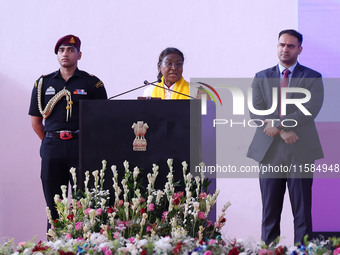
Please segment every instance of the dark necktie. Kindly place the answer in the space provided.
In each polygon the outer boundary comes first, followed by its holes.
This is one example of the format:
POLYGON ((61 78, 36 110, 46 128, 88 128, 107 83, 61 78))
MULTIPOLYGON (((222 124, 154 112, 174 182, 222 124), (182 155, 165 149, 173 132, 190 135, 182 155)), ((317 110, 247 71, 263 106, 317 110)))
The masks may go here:
POLYGON ((282 79, 281 77, 280 85, 281 89, 283 87, 288 87, 289 80, 288 75, 291 73, 289 69, 285 69, 282 73, 283 75, 282 79))
MULTIPOLYGON (((282 72, 283 76, 280 81, 280 88, 282 88, 288 87, 289 82, 289 78, 288 75, 292 72, 288 69, 286 69, 282 72)), ((279 111, 280 113, 280 117, 282 117, 281 112, 281 104, 280 102, 280 107, 279 111)), ((281 95, 282 93, 282 89, 281 90, 281 95)), ((281 100, 280 101, 281 103, 281 100)))

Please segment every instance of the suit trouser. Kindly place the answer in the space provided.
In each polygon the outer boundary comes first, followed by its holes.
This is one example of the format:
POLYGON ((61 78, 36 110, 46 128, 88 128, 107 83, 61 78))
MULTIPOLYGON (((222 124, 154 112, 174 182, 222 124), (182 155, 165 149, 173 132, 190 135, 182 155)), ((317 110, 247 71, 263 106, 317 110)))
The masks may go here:
POLYGON ((55 219, 59 218, 56 208, 55 208, 54 197, 58 193, 62 199, 62 192, 60 187, 64 185, 68 186, 69 181, 73 186, 72 176, 69 171, 72 166, 78 168, 79 154, 79 142, 78 138, 75 138, 67 140, 62 140, 58 138, 50 137, 45 137, 42 142, 40 150, 40 155, 42 159, 41 166, 41 177, 44 195, 46 203, 50 210, 52 218, 55 219))
POLYGON ((302 242, 305 235, 311 236, 312 232, 312 221, 311 210, 312 192, 313 174, 308 172, 306 173, 303 168, 298 167, 307 164, 313 164, 314 161, 310 162, 302 161, 295 155, 290 152, 290 145, 285 143, 281 138, 275 140, 269 149, 264 159, 260 164, 261 173, 260 174, 260 185, 263 209, 262 214, 262 232, 261 236, 262 240, 268 244, 280 236, 280 223, 284 197, 287 183, 294 221, 294 243, 302 242), (296 167, 294 172, 294 164, 296 167), (290 172, 288 167, 291 167, 290 172))

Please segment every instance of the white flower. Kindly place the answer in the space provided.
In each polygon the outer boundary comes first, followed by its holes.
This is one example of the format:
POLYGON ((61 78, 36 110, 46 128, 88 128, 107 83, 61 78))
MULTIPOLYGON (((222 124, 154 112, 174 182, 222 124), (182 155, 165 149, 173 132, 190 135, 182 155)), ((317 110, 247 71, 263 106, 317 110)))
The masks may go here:
POLYGON ((140 239, 142 240, 138 240, 136 243, 136 247, 139 248, 140 248, 146 245, 148 242, 146 239, 140 239))
POLYGON ((309 243, 307 248, 310 250, 316 250, 317 249, 317 245, 311 242, 309 243))
POLYGON ((65 185, 61 185, 62 195, 63 199, 66 199, 67 197, 67 193, 66 195, 67 190, 67 186, 65 185))
POLYGON ((31 249, 27 248, 23 251, 22 255, 23 254, 24 255, 28 255, 32 254, 32 253, 31 249))
POLYGON ((107 237, 106 236, 99 233, 93 233, 90 238, 90 241, 94 243, 99 244, 104 242, 108 242, 109 241, 107 237))
POLYGON ((298 247, 294 246, 290 246, 292 247, 289 247, 287 252, 285 253, 288 254, 292 254, 293 250, 294 251, 298 252, 299 251, 298 247))
POLYGON ((129 163, 126 159, 123 163, 124 167, 126 172, 129 172, 129 163))
POLYGON ((92 172, 92 175, 95 177, 93 178, 98 178, 99 171, 97 170, 96 170, 92 172))
POLYGON ((199 211, 200 203, 198 202, 194 202, 193 205, 195 211, 199 211))
MULTIPOLYGON (((52 248, 56 250, 60 249, 63 245, 63 244, 62 240, 59 239, 54 242, 50 242, 53 244, 51 244, 52 248)), ((48 246, 50 246, 49 244, 48 246)))
POLYGON ((173 159, 169 158, 167 161, 167 163, 170 169, 172 167, 173 163, 173 159))
POLYGON ((164 193, 160 190, 158 190, 157 193, 156 200, 156 204, 158 204, 159 203, 161 198, 162 198, 163 194, 164 193))
POLYGON ((227 208, 231 206, 231 203, 228 201, 224 206, 222 210, 222 212, 225 212, 227 208))
POLYGON ((114 177, 118 176, 117 170, 117 166, 115 165, 113 165, 112 164, 111 169, 113 173, 113 177, 116 178, 114 177))
POLYGON ((71 173, 74 185, 73 186, 74 192, 76 192, 77 188, 76 182, 77 184, 76 172, 76 168, 72 167, 71 166, 70 173, 71 173))
POLYGON ((140 172, 138 167, 135 167, 134 170, 133 174, 133 178, 136 180, 140 172))
POLYGON ((164 253, 166 254, 172 250, 172 245, 170 243, 170 237, 162 237, 162 238, 155 242, 155 248, 156 252, 160 253, 164 253))
POLYGON ((158 175, 159 166, 155 164, 153 164, 153 168, 152 169, 154 174, 157 175, 158 175))
POLYGON ((182 162, 183 170, 185 170, 186 172, 188 165, 186 161, 184 161, 182 162))

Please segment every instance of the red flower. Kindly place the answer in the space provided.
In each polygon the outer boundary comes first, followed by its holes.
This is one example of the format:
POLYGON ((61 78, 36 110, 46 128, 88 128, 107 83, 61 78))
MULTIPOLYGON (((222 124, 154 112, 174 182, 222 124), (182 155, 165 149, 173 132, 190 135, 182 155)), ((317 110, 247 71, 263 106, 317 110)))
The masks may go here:
POLYGON ((183 197, 184 193, 183 190, 182 192, 178 192, 174 193, 173 197, 172 195, 173 201, 173 202, 176 206, 177 205, 180 203, 180 199, 183 197))
POLYGON ((71 214, 66 217, 71 221, 73 220, 74 216, 74 214, 71 214))
POLYGON ((50 247, 44 246, 41 245, 42 241, 38 241, 40 242, 32 249, 32 252, 44 251, 48 249, 50 247))
POLYGON ((59 250, 59 255, 76 255, 74 253, 69 251, 70 252, 64 252, 66 251, 59 250))
POLYGON ((147 255, 147 250, 145 249, 143 249, 140 254, 141 255, 147 255))
POLYGON ((181 248, 184 243, 180 241, 180 242, 177 243, 173 250, 173 253, 176 254, 181 254, 181 248))
POLYGON ((235 247, 231 249, 228 253, 228 255, 238 255, 240 253, 237 247, 235 247))
POLYGON ((114 208, 110 207, 107 209, 107 213, 110 214, 114 212, 116 210, 114 208))
POLYGON ((139 213, 140 213, 142 216, 144 212, 145 214, 147 211, 144 207, 140 209, 139 213))
POLYGON ((275 254, 277 255, 281 255, 285 254, 285 252, 282 246, 280 246, 275 250, 275 254))

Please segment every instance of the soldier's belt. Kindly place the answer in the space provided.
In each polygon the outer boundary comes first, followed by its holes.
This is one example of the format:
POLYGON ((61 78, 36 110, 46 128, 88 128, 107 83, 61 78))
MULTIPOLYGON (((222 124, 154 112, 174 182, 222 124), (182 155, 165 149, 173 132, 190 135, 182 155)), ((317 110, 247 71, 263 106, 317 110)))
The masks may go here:
POLYGON ((77 131, 61 130, 63 131, 56 131, 46 132, 46 137, 55 137, 64 140, 68 140, 73 138, 77 138, 79 134, 79 130, 77 131))

